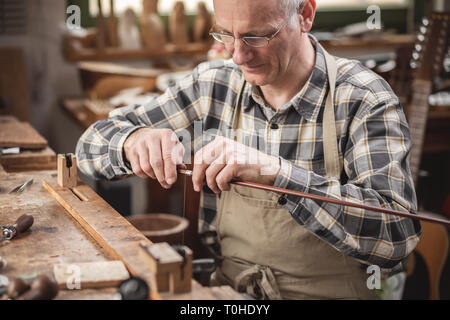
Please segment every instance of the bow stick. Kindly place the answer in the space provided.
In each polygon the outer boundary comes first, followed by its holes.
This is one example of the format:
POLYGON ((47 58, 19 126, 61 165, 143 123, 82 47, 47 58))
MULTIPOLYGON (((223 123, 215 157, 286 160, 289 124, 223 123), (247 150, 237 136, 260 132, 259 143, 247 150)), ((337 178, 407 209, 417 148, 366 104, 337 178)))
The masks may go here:
MULTIPOLYGON (((277 193, 291 195, 306 198, 323 202, 333 203, 338 205, 358 208, 366 210, 384 213, 388 214, 431 222, 445 225, 450 226, 450 220, 440 218, 409 213, 410 212, 403 212, 385 208, 369 206, 365 205, 341 200, 323 196, 316 195, 282 188, 271 186, 245 181, 237 181, 233 180, 229 183, 233 184, 248 187, 277 193)), ((192 170, 179 169, 178 172, 185 175, 192 176, 192 170)))

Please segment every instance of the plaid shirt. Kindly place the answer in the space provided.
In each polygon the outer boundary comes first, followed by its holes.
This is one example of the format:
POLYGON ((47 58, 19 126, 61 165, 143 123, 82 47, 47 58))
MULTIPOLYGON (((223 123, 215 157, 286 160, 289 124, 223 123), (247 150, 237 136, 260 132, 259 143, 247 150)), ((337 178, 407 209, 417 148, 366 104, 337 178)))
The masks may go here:
MULTIPOLYGON (((274 186, 375 206, 410 212, 416 212, 416 198, 407 158, 412 145, 407 122, 399 100, 385 81, 356 61, 337 58, 338 70, 335 97, 335 113, 340 160, 343 170, 340 178, 326 178, 322 137, 323 112, 329 88, 322 46, 311 36, 316 48, 316 63, 310 78, 298 94, 276 111, 265 103, 259 88, 246 84, 243 91, 241 117, 247 144, 264 152, 279 156, 281 160, 281 167, 274 186)), ((108 119, 96 122, 80 138, 76 150, 80 170, 98 179, 113 179, 133 174, 123 156, 123 144, 131 133, 141 127, 170 128, 179 135, 195 138, 183 140, 184 147, 198 149, 205 142, 200 132, 215 130, 217 134, 227 135, 232 125, 233 112, 243 80, 242 71, 231 61, 218 60, 201 64, 187 77, 144 105, 132 105, 111 111, 108 119)), ((415 220, 291 196, 284 196, 285 201, 280 202, 298 223, 343 253, 367 264, 376 264, 383 268, 393 268, 414 249, 420 238, 420 223, 415 220)), ((204 186, 201 197, 200 220, 200 231, 213 229, 215 224, 217 196, 204 186)))

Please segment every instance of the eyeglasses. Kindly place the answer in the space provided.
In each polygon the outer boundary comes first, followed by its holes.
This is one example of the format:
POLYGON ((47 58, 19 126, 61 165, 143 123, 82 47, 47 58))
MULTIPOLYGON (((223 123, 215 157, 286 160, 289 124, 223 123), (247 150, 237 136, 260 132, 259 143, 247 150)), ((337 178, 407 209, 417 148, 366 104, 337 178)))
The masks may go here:
MULTIPOLYGON (((244 43, 249 46, 254 47, 267 47, 270 41, 276 37, 279 33, 288 23, 289 19, 287 19, 280 28, 271 35, 263 36, 246 36, 241 38, 244 43)), ((217 32, 210 32, 209 34, 216 40, 226 45, 230 45, 234 44, 236 38, 230 34, 225 34, 217 32)))

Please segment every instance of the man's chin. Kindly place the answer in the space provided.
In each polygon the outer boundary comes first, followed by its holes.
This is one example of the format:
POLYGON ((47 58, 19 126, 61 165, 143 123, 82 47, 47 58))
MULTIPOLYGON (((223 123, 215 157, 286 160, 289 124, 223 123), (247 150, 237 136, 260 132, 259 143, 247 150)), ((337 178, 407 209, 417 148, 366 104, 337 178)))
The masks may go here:
POLYGON ((254 86, 263 86, 267 84, 267 76, 262 74, 248 73, 250 72, 243 71, 243 73, 245 80, 249 83, 254 86))

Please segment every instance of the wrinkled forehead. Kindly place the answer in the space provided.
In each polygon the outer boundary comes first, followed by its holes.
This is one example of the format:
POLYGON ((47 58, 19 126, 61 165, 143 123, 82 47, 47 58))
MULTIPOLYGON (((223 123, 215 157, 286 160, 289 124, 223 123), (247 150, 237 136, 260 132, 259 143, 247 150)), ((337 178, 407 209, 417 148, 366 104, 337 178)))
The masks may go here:
POLYGON ((278 3, 280 0, 214 0, 214 11, 217 25, 226 29, 229 31, 243 32, 268 25, 277 26, 284 17, 278 3))

